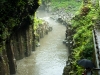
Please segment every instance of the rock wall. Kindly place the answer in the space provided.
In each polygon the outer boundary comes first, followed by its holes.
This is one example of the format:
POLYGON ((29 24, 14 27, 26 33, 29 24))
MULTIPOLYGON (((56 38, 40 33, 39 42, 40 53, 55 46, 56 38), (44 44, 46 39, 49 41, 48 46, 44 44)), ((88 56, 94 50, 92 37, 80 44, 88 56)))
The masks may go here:
MULTIPOLYGON (((10 75, 10 73, 8 61, 7 55, 5 49, 2 53, 2 55, 0 55, 0 75, 10 75)), ((4 49, 3 46, 2 49, 4 49)))
POLYGON ((40 39, 44 37, 46 35, 51 31, 52 31, 52 27, 50 26, 49 26, 48 22, 44 21, 44 23, 43 24, 39 24, 38 28, 35 30, 35 45, 36 47, 40 46, 39 43, 40 39))
POLYGON ((34 28, 33 22, 34 24, 33 18, 32 20, 30 16, 34 16, 34 14, 38 7, 38 5, 39 7, 38 0, 13 0, 15 1, 9 0, 3 0, 5 1, 0 1, 0 17, 1 15, 0 24, 1 24, 0 27, 1 28, 0 31, 1 34, 0 39, 0 75, 12 75, 16 74, 17 69, 16 60, 18 60, 30 55, 31 55, 31 52, 35 50, 33 45, 34 42, 33 42, 35 38, 34 37, 33 32, 34 34, 33 26, 34 28))

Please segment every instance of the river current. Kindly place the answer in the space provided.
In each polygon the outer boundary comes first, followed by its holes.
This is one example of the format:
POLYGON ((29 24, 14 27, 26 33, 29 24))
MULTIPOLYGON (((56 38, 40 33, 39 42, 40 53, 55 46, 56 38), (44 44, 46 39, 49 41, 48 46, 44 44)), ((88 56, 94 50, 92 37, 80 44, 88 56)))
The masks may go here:
POLYGON ((40 40, 40 47, 36 47, 36 50, 32 52, 31 56, 27 57, 26 57, 23 59, 17 61, 17 74, 15 75, 62 75, 64 67, 65 67, 67 59, 68 59, 68 49, 63 43, 64 38, 65 40, 65 35, 66 27, 63 25, 54 20, 55 19, 50 18, 50 14, 47 14, 49 13, 43 11, 41 12, 42 11, 37 11, 36 15, 40 18, 44 19, 44 20, 48 21, 49 25, 52 26, 53 30, 46 35, 42 38, 40 40))

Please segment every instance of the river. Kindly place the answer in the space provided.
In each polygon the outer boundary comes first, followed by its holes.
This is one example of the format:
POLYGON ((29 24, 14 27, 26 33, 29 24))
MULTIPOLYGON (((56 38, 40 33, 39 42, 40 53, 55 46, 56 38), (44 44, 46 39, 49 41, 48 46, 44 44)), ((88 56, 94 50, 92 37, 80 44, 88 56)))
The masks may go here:
POLYGON ((53 30, 46 35, 42 38, 40 40, 40 47, 36 47, 36 51, 33 51, 31 55, 31 56, 23 58, 25 59, 19 60, 17 62, 17 74, 15 75, 62 75, 64 67, 65 67, 67 59, 68 59, 68 48, 64 45, 62 41, 65 39, 65 30, 66 30, 65 26, 60 24, 61 23, 56 22, 55 20, 50 18, 50 14, 47 14, 49 13, 42 11, 44 12, 37 11, 36 15, 40 18, 44 19, 49 22, 49 25, 52 26, 53 30))

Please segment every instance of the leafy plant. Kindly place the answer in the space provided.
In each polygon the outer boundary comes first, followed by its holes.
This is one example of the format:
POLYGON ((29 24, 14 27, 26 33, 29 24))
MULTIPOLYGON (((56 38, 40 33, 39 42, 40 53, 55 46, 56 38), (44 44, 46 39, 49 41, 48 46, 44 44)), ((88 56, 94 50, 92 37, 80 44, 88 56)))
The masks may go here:
MULTIPOLYGON (((91 59, 92 60, 93 59, 93 55, 91 54, 93 54, 94 46, 92 34, 92 30, 94 26, 95 21, 94 23, 93 18, 97 18, 98 14, 98 12, 96 12, 95 8, 89 5, 89 9, 88 7, 84 8, 85 7, 82 8, 80 13, 75 16, 72 20, 72 28, 76 30, 73 31, 75 31, 73 35, 74 45, 75 43, 75 45, 73 49, 73 53, 74 61, 76 61, 83 58, 91 59), (85 11, 86 14, 84 14, 85 11)), ((74 66, 77 70, 78 71, 74 70, 72 71, 74 71, 78 74, 76 75, 80 75, 82 72, 82 70, 83 69, 79 70, 79 66, 77 66, 77 62, 74 62, 73 64, 73 68, 74 66)))

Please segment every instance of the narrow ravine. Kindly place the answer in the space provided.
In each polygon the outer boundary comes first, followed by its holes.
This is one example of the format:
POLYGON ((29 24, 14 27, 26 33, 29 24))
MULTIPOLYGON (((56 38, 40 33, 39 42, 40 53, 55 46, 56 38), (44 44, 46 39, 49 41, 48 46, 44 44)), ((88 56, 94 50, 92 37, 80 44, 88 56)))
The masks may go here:
POLYGON ((38 16, 38 17, 42 18, 49 22, 49 25, 52 26, 53 30, 52 31, 47 34, 49 35, 45 35, 44 38, 41 38, 40 43, 40 47, 38 47, 37 46, 36 51, 32 52, 31 56, 25 58, 21 60, 17 61, 17 74, 15 75, 62 75, 64 67, 66 64, 66 63, 68 56, 68 50, 66 46, 64 45, 62 41, 65 39, 65 30, 66 30, 65 26, 58 23, 54 20, 50 18, 49 14, 44 12, 39 12, 39 10, 37 14, 38 16))

